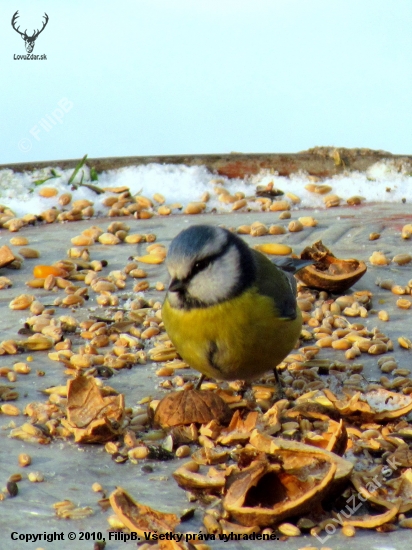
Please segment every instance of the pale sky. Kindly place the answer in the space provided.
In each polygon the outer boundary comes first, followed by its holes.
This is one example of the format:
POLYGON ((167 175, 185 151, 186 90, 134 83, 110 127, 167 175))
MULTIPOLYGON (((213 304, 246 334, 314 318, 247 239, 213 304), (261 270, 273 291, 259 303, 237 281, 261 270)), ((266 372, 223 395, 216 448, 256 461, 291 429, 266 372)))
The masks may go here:
POLYGON ((3 2, 0 8, 0 61, 1 75, 0 98, 0 163, 5 163, 89 157, 247 152, 295 152, 319 145, 382 149, 399 154, 412 154, 412 0, 130 0, 19 0, 3 2), (40 29, 44 12, 49 16, 48 24, 35 43, 33 54, 47 54, 47 60, 13 60, 14 56, 26 54, 23 39, 11 28, 11 18, 17 9, 19 14, 17 25, 31 35, 34 29, 40 29))

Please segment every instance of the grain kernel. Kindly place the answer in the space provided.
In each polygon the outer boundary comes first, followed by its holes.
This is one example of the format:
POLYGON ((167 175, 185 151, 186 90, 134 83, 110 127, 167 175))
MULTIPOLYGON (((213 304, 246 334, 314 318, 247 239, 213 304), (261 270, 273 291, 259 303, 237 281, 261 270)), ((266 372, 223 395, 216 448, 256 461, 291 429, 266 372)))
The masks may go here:
POLYGON ((405 519, 401 519, 399 522, 400 527, 404 528, 408 528, 411 529, 412 527, 412 518, 403 518, 405 519))
POLYGON ((34 300, 34 295, 22 294, 12 300, 9 304, 9 308, 13 310, 21 310, 28 309, 34 300))
POLYGON ((409 289, 410 288, 399 285, 393 285, 391 289, 391 292, 397 295, 403 295, 409 293, 409 289))
POLYGON ((270 211, 285 211, 290 210, 290 204, 288 201, 282 200, 275 201, 269 206, 270 211))
POLYGON ((115 292, 117 288, 115 284, 109 281, 101 280, 100 280, 95 283, 92 282, 91 286, 94 292, 98 293, 105 292, 115 292))
POLYGON ((324 184, 321 184, 317 185, 312 183, 307 185, 304 188, 311 192, 318 194, 324 194, 329 193, 332 189, 332 187, 328 185, 324 184))
POLYGON ((380 368, 382 372, 386 373, 390 373, 394 371, 396 368, 397 367, 397 363, 391 360, 389 360, 382 364, 380 368))
POLYGON ((372 265, 386 265, 390 264, 388 259, 383 252, 379 251, 374 251, 370 257, 369 260, 372 265))
POLYGON ((24 246, 30 243, 26 237, 14 237, 10 239, 10 243, 15 246, 24 246))
POLYGON ((410 309, 410 308, 412 305, 411 301, 401 298, 396 301, 396 303, 397 307, 401 309, 410 309))
POLYGON ((134 278, 146 278, 147 276, 147 272, 144 270, 140 268, 138 268, 131 270, 129 273, 130 276, 134 278))
POLYGON ((31 464, 31 457, 30 455, 25 453, 21 453, 18 457, 18 462, 19 466, 24 467, 25 467, 31 464))
POLYGON ((177 448, 175 453, 177 458, 185 458, 190 455, 190 447, 187 445, 182 445, 177 448))
POLYGON ((411 340, 404 336, 402 336, 398 338, 398 342, 401 347, 405 349, 410 349, 412 348, 412 344, 411 340))
POLYGON ((19 249, 19 254, 24 257, 22 258, 29 259, 38 258, 41 256, 40 255, 39 251, 31 248, 25 247, 23 247, 19 249))
POLYGON ((139 234, 130 234, 125 237, 124 242, 125 242, 129 244, 137 244, 145 241, 145 239, 143 235, 139 234))
POLYGON ((304 226, 303 225, 300 221, 291 221, 288 226, 288 230, 291 232, 298 232, 302 231, 304 226))
POLYGON ((71 243, 76 246, 91 246, 94 244, 95 240, 93 238, 82 234, 71 238, 71 243))
POLYGON ((301 533, 300 529, 296 526, 290 523, 284 523, 280 525, 279 524, 278 529, 283 535, 291 537, 299 536, 302 534, 301 533))
POLYGON ((31 472, 28 474, 28 478, 30 482, 42 482, 44 481, 44 477, 42 473, 40 472, 31 472))
POLYGON ((355 536, 356 531, 354 526, 350 525, 344 525, 341 531, 343 535, 347 537, 351 537, 355 536))
POLYGON ((327 336, 317 340, 316 345, 319 347, 323 348, 327 347, 331 347, 334 340, 334 337, 330 336, 327 336))
POLYGON ((377 355, 386 353, 388 350, 387 345, 383 343, 378 343, 380 344, 374 344, 369 347, 368 352, 369 354, 373 355, 377 355))
POLYGON ((389 321, 389 317, 390 319, 388 312, 385 310, 380 310, 378 313, 378 317, 381 321, 385 321, 385 322, 389 321))
POLYGON ((396 263, 399 265, 405 265, 411 262, 412 260, 412 256, 409 254, 398 254, 393 257, 392 262, 396 263))
POLYGON ((142 292, 149 289, 149 282, 147 281, 142 281, 133 286, 133 291, 136 292, 142 292))
POLYGON ((28 374, 31 372, 31 368, 25 363, 21 362, 14 364, 13 369, 16 373, 21 374, 28 374))
POLYGON ((64 193, 60 195, 58 201, 61 206, 66 206, 70 203, 72 199, 72 195, 69 193, 64 193))
POLYGON ((369 240, 371 241, 378 240, 380 238, 381 234, 376 232, 373 232, 369 234, 369 240))
POLYGON ((361 355, 361 353, 358 347, 356 346, 351 347, 353 348, 348 349, 345 353, 345 358, 349 360, 352 360, 361 355))
POLYGON ((249 225, 242 225, 238 227, 236 231, 239 234, 250 234, 251 228, 251 226, 249 225))
POLYGON ((308 227, 314 227, 318 225, 318 220, 314 219, 313 217, 307 216, 306 217, 302 217, 298 218, 298 220, 303 226, 308 227))
POLYGON ((167 205, 162 205, 157 209, 157 213, 162 216, 166 216, 170 215, 172 211, 171 211, 170 207, 166 206, 167 205))
POLYGON ((9 278, 4 276, 0 276, 0 289, 3 289, 8 288, 12 286, 12 282, 9 278))
POLYGON ((142 332, 141 337, 143 339, 149 339, 156 335, 160 333, 160 330, 156 327, 150 327, 148 328, 142 332))
POLYGON ((71 294, 62 299, 62 304, 65 306, 78 306, 83 304, 85 299, 81 296, 73 294, 71 294))
POLYGON ((352 205, 358 205, 362 203, 365 199, 364 197, 359 196, 355 195, 357 196, 353 196, 347 199, 347 204, 352 205))
POLYGON ((133 448, 128 451, 128 455, 131 460, 139 460, 147 458, 149 454, 149 449, 145 446, 139 446, 133 448))
POLYGON ((163 205, 166 199, 163 195, 159 193, 155 193, 153 196, 154 201, 155 201, 159 204, 163 205))
POLYGON ((247 206, 247 200, 245 199, 241 199, 235 201, 232 206, 232 211, 236 211, 247 206))
POLYGON ((376 281, 376 283, 379 287, 384 289, 387 290, 391 290, 394 285, 394 281, 390 279, 384 279, 382 280, 378 278, 376 281))
POLYGON ((270 225, 268 233, 271 235, 275 235, 284 234, 286 233, 286 229, 282 226, 276 225, 270 225))
POLYGON ((279 215, 279 220, 288 219, 292 218, 291 217, 291 215, 290 211, 282 211, 279 215))
POLYGON ((285 196, 289 198, 294 204, 298 204, 302 201, 301 200, 296 194, 290 192, 286 192, 288 193, 285 193, 285 196))
POLYGON ((253 237, 257 237, 266 235, 268 233, 268 229, 264 224, 258 223, 256 224, 252 224, 251 226, 250 235, 253 237))
POLYGON ((403 239, 409 239, 412 235, 412 224, 407 224, 403 226, 402 230, 401 235, 403 239))
POLYGON ((98 237, 98 240, 101 244, 106 245, 116 245, 120 243, 121 241, 117 236, 111 233, 107 232, 102 234, 98 237))
POLYGON ((0 412, 3 414, 10 416, 17 416, 21 413, 20 409, 16 406, 8 403, 6 403, 0 406, 0 412))
POLYGON ((41 187, 39 191, 39 195, 45 198, 50 198, 55 196, 58 194, 58 190, 56 188, 52 187, 41 187))
POLYGON ((326 195, 323 200, 323 203, 324 201, 326 207, 329 208, 339 206, 341 199, 336 195, 332 195, 334 194, 330 195, 326 195))
POLYGON ((184 210, 184 214, 194 215, 202 213, 205 209, 207 205, 203 202, 192 202, 188 204, 184 210))
POLYGON ((352 346, 352 345, 348 340, 344 339, 340 339, 332 342, 332 347, 333 349, 342 350, 349 350, 352 346))

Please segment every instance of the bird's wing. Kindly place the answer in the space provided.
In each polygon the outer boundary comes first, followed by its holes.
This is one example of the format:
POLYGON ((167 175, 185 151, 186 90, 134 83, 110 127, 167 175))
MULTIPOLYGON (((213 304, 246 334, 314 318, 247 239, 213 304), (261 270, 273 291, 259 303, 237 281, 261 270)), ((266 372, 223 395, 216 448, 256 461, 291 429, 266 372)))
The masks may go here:
POLYGON ((296 318, 297 313, 296 294, 296 281, 290 269, 286 271, 278 267, 265 256, 259 252, 252 250, 257 267, 257 282, 259 293, 268 296, 273 299, 278 317, 292 320, 296 318))
POLYGON ((309 265, 311 265, 315 262, 312 260, 304 260, 296 258, 286 257, 285 258, 279 259, 272 261, 272 263, 284 271, 290 273, 294 274, 309 265))

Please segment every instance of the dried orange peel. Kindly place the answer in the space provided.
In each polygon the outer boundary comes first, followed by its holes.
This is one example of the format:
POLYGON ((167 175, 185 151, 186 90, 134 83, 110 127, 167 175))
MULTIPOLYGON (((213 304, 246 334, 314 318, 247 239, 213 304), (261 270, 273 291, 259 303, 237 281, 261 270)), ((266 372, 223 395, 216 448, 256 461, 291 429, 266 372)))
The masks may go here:
POLYGON ((63 278, 68 276, 67 271, 61 268, 51 265, 36 265, 33 270, 33 274, 35 278, 45 278, 50 275, 63 278))

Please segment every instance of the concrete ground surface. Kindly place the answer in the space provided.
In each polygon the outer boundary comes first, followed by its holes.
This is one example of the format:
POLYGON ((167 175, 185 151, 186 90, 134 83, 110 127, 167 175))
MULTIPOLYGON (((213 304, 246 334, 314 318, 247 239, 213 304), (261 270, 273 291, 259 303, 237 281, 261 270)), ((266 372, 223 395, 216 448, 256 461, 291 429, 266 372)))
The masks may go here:
MULTIPOLYGON (((71 442, 54 441, 49 445, 34 445, 8 437, 10 421, 20 426, 26 419, 23 415, 16 417, 0 415, 0 483, 4 487, 9 477, 17 472, 42 471, 46 480, 41 483, 19 482, 19 495, 0 502, 1 550, 57 549, 62 550, 93 550, 93 541, 79 540, 79 532, 96 533, 100 531, 107 540, 106 550, 137 548, 136 542, 109 541, 107 517, 112 511, 103 512, 97 504, 100 495, 93 492, 90 486, 98 481, 109 494, 117 486, 123 487, 138 501, 159 510, 179 514, 193 506, 173 479, 172 473, 182 462, 176 459, 168 462, 150 461, 153 473, 144 473, 142 464, 115 464, 101 445, 78 445, 71 442), (55 517, 52 504, 67 498, 82 506, 91 506, 96 513, 84 520, 63 520, 55 517), (11 532, 18 534, 64 533, 64 541, 36 542, 12 541, 11 532), (32 456, 32 465, 24 470, 18 466, 17 457, 24 451, 32 456), (75 540, 69 540, 69 533, 75 533, 75 540)), ((282 242, 291 245, 295 253, 300 253, 303 248, 320 239, 340 258, 355 257, 368 263, 368 272, 353 288, 357 290, 370 289, 373 293, 373 308, 388 310, 391 322, 384 323, 374 314, 362 320, 370 329, 378 325, 394 342, 394 355, 401 367, 411 368, 412 351, 399 348, 396 341, 400 334, 412 338, 411 312, 395 307, 397 296, 374 285, 377 277, 394 279, 396 283, 405 284, 412 278, 410 265, 371 266, 368 259, 374 250, 381 250, 391 257, 399 253, 412 252, 412 241, 404 241, 399 234, 404 223, 412 223, 412 207, 407 204, 369 204, 348 206, 319 210, 300 209, 292 212, 292 220, 302 216, 312 215, 320 222, 316 228, 306 228, 301 232, 255 238, 245 236, 247 243, 282 242), (368 241, 368 235, 372 232, 382 233, 380 240, 368 241)), ((49 264, 66 257, 71 238, 93 224, 105 229, 114 218, 22 228, 18 235, 27 236, 31 247, 40 251, 40 259, 25 260, 21 271, 2 269, 0 274, 12 278, 13 287, 0 291, 0 320, 1 340, 18 339, 17 331, 28 314, 24 311, 11 311, 8 306, 11 299, 24 292, 34 293, 45 304, 53 301, 50 291, 28 289, 24 283, 32 277, 32 267, 38 263, 49 264)), ((335 534, 322 543, 312 536, 305 536, 281 541, 211 542, 215 550, 249 548, 279 548, 294 550, 309 547, 339 550, 353 550, 367 547, 371 550, 401 550, 410 544, 411 532, 405 528, 387 534, 358 529, 354 539, 335 534)), ((280 223, 277 213, 253 213, 214 214, 156 217, 146 220, 123 218, 133 233, 155 233, 158 241, 168 247, 172 238, 182 229, 191 224, 208 223, 233 227, 259 220, 268 224, 280 223)), ((67 380, 61 364, 48 359, 47 352, 34 352, 31 375, 19 375, 15 386, 21 397, 14 403, 22 410, 28 402, 45 400, 39 391, 50 386, 65 384, 67 380), (35 376, 36 369, 45 371, 45 377, 35 376)), ((119 371, 107 383, 125 395, 126 406, 133 406, 144 396, 162 397, 165 392, 158 386, 160 379, 154 374, 159 365, 149 364, 119 371)), ((123 268, 129 256, 143 254, 146 245, 123 244, 115 246, 94 245, 89 248, 92 259, 106 259, 109 264, 106 271, 123 268)), ((368 380, 379 380, 381 373, 377 365, 377 357, 362 354, 358 361, 364 364, 364 374, 368 380)), ((168 282, 165 264, 146 267, 151 280, 168 282)), ((202 525, 202 512, 199 508, 192 520, 182 524, 182 530, 199 531, 202 525)), ((0 367, 11 366, 17 360, 24 361, 27 354, 16 356, 0 356, 0 367)), ((321 357, 344 360, 343 351, 322 350, 321 357)), ((85 309, 73 314, 85 318, 96 305, 93 294, 85 309)), ((1 230, 0 245, 7 244, 14 234, 1 230)), ((162 300, 165 293, 150 291, 146 294, 162 300)), ((62 310, 60 314, 71 314, 70 310, 62 310)), ((130 281, 126 290, 132 292, 130 281)))

